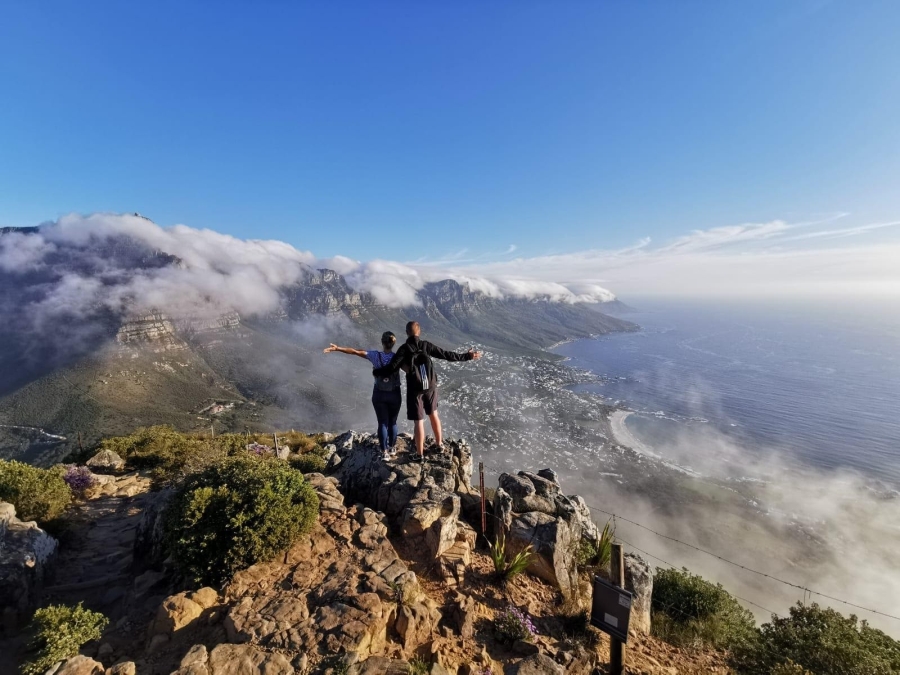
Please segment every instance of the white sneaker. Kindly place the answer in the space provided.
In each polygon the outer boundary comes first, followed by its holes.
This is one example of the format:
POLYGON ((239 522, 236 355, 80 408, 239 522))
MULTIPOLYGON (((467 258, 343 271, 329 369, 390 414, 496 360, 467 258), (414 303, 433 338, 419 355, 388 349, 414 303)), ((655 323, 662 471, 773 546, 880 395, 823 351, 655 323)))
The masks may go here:
POLYGON ((394 458, 392 454, 387 450, 385 450, 382 454, 382 460, 386 462, 390 461, 394 458))

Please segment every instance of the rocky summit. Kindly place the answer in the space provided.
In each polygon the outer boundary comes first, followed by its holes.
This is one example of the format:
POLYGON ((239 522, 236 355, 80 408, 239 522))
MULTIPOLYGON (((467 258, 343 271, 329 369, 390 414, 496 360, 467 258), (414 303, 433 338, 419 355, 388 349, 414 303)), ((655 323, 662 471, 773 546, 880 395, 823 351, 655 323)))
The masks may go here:
MULTIPOLYGON (((565 494, 554 471, 545 469, 501 475, 499 489, 487 499, 489 531, 481 535, 481 494, 471 486, 474 459, 466 441, 452 440, 422 463, 411 461, 409 437, 401 437, 398 457, 385 462, 372 435, 350 431, 327 440, 325 472, 305 474, 319 499, 319 517, 312 530, 276 557, 237 572, 222 588, 194 587, 177 576, 165 551, 162 525, 171 490, 153 491, 145 474, 121 471, 112 456, 99 456, 94 465, 107 471, 75 507, 74 531, 61 546, 33 523, 18 522, 8 505, 1 505, 0 604, 16 606, 4 615, 7 636, 0 644, 0 670, 12 667, 10 659, 24 654, 19 628, 32 607, 50 602, 83 602, 111 619, 101 638, 49 671, 57 675, 264 675, 428 673, 432 675, 599 673, 607 659, 608 640, 588 627, 573 628, 574 617, 591 604, 590 574, 578 567, 576 549, 583 539, 597 541, 600 536, 581 498, 565 494), (531 546, 535 554, 527 572, 504 583, 498 579, 485 549, 489 539, 505 531, 512 547, 531 546), (535 630, 530 639, 509 641, 495 629, 495 619, 512 608, 527 615, 535 630)), ((727 672, 717 656, 683 653, 648 636, 652 575, 646 562, 629 554, 626 572, 636 598, 630 643, 630 672, 648 674, 727 672)))

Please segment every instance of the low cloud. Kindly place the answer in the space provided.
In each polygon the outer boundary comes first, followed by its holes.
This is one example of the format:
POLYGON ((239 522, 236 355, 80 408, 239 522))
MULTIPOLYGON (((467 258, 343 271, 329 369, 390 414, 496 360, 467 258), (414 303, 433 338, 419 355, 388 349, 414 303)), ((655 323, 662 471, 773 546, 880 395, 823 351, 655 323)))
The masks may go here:
POLYGON ((578 296, 577 288, 589 283, 612 289, 621 297, 666 296, 761 299, 857 296, 900 296, 900 221, 861 224, 850 227, 835 227, 835 222, 845 214, 819 221, 791 223, 779 220, 764 223, 727 226, 695 231, 669 242, 654 245, 649 238, 642 238, 634 245, 619 249, 596 249, 563 254, 475 263, 448 268, 447 273, 462 277, 476 274, 495 280, 560 284, 578 296), (854 245, 834 245, 852 236, 854 245))

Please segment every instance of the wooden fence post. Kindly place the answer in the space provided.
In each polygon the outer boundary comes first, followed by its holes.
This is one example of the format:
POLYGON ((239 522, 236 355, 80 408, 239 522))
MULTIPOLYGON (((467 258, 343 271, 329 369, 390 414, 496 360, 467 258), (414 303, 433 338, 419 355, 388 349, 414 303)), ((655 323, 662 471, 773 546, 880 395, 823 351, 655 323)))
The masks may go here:
POLYGON ((479 475, 480 487, 481 509, 481 535, 486 537, 486 504, 485 495, 483 462, 479 462, 479 475))
MULTIPOLYGON (((612 584, 621 588, 625 588, 624 567, 624 558, 623 549, 621 544, 613 543, 611 553, 611 580, 612 584)), ((623 675, 625 663, 625 647, 621 640, 611 636, 610 641, 610 675, 623 675)))

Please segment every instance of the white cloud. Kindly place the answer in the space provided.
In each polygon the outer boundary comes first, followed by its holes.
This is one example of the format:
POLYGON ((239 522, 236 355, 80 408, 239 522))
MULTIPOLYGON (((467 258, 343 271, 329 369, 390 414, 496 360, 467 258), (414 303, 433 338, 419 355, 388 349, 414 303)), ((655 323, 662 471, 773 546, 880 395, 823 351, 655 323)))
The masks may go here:
POLYGON ((811 296, 900 295, 900 241, 895 238, 879 242, 861 241, 854 246, 819 246, 820 242, 845 238, 890 234, 900 223, 895 221, 838 228, 831 225, 841 215, 814 222, 790 223, 780 220, 757 224, 746 224, 698 230, 655 248, 648 237, 639 240, 635 245, 616 250, 601 249, 492 262, 451 268, 446 272, 455 276, 479 275, 492 279, 501 288, 518 285, 525 281, 561 284, 578 296, 580 287, 589 283, 613 289, 620 296, 654 295, 709 297, 745 297, 762 299, 789 296, 807 297, 811 296))

